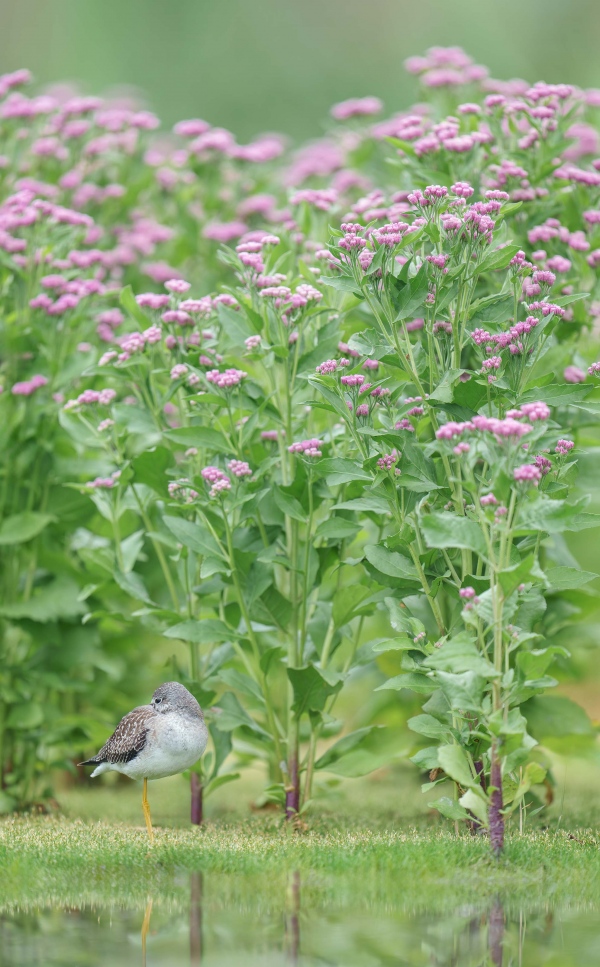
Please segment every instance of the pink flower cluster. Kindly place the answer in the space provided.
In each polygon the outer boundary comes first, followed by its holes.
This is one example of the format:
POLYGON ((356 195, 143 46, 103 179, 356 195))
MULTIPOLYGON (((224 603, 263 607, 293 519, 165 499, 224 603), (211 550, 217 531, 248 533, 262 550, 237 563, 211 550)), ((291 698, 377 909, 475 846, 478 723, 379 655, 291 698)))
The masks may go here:
POLYGON ((18 382, 13 385, 11 391, 13 395, 22 396, 30 396, 38 389, 48 384, 48 379, 44 376, 40 374, 36 374, 26 381, 18 382))
POLYGON ((388 471, 395 467, 402 455, 401 453, 394 449, 391 453, 385 454, 377 460, 377 465, 380 469, 388 471))
POLYGON ((213 466, 209 466, 202 469, 201 474, 203 479, 212 485, 209 491, 209 497, 214 498, 231 489, 231 482, 228 476, 220 468, 213 466))
POLYGON ((314 438, 301 441, 294 441, 288 448, 289 453, 301 454, 307 457, 322 457, 321 446, 323 445, 321 440, 314 438))
POLYGON ((64 405, 64 410, 69 410, 79 406, 96 405, 94 404, 109 405, 116 397, 116 391, 111 388, 108 388, 98 391, 90 389, 86 390, 75 399, 67 401, 64 405))
POLYGON ((235 387, 239 385, 243 379, 247 377, 247 373, 243 371, 234 368, 230 368, 222 372, 217 369, 213 369, 206 373, 206 380, 218 388, 227 390, 235 387))
POLYGON ((573 441, 565 439, 559 439, 554 452, 562 456, 566 455, 573 449, 575 445, 573 441))
POLYGON ((297 190, 290 198, 290 204, 297 205, 304 203, 325 212, 329 211, 337 203, 338 193, 333 189, 309 189, 297 190))
POLYGON ((333 119, 341 121, 356 117, 368 117, 380 113, 383 107, 381 100, 378 97, 368 96, 366 97, 350 99, 336 104, 332 107, 330 112, 333 119))
POLYGON ((233 458, 227 465, 230 472, 236 477, 240 478, 253 475, 248 463, 233 458))
POLYGON ((190 485, 190 481, 186 478, 179 479, 181 480, 169 482, 168 487, 169 496, 173 499, 177 499, 189 504, 198 498, 199 494, 190 485))
POLYGON ((537 466, 533 464, 525 464, 514 469, 513 474, 514 479, 516 482, 527 483, 532 483, 537 486, 543 474, 541 469, 537 466))

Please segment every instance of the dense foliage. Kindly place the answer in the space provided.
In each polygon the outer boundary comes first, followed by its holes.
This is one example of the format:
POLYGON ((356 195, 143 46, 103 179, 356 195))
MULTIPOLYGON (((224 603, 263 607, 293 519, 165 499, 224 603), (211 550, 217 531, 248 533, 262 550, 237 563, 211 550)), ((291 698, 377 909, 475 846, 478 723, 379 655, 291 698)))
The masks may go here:
POLYGON ((549 768, 543 737, 577 735, 579 744, 593 741, 591 722, 571 701, 547 696, 551 664, 569 658, 560 633, 587 608, 583 589, 596 575, 578 568, 562 535, 598 525, 575 490, 578 446, 599 422, 594 380, 600 364, 583 358, 598 309, 596 267, 600 259, 598 92, 557 85, 493 81, 460 50, 434 49, 406 65, 421 81, 424 101, 410 111, 375 124, 382 105, 373 97, 336 104, 329 136, 288 156, 281 138, 266 136, 240 147, 230 133, 197 120, 180 122, 170 138, 152 134, 159 121, 146 111, 73 95, 61 101, 21 94, 26 71, 1 78, 2 188, 0 224, 3 522, 0 762, 4 810, 39 796, 49 764, 66 765, 66 749, 86 747, 101 733, 97 708, 112 714, 110 693, 147 673, 146 650, 161 650, 160 636, 188 643, 189 668, 176 668, 211 713, 212 749, 191 779, 196 816, 205 795, 257 758, 266 764, 267 792, 292 818, 311 800, 316 774, 363 775, 403 753, 397 727, 372 708, 355 729, 334 713, 347 684, 375 669, 390 707, 410 707, 412 691, 425 703, 408 727, 424 740, 412 760, 430 774, 426 789, 448 782, 434 803, 443 815, 489 831, 493 851, 501 850, 506 815, 541 805, 549 768))

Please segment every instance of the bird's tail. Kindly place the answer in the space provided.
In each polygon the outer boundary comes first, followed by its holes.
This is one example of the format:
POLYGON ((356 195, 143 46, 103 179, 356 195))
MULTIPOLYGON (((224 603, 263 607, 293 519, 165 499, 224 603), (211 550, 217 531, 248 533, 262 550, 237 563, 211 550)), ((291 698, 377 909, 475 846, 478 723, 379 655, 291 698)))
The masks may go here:
POLYGON ((93 765, 97 765, 106 760, 100 759, 97 755, 89 759, 77 764, 78 766, 93 765))

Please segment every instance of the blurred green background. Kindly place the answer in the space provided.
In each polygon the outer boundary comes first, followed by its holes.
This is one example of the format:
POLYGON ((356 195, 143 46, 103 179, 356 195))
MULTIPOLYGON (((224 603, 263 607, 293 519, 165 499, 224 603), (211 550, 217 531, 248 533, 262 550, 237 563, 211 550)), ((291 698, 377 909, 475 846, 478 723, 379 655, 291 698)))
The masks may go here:
POLYGON ((319 134, 331 103, 354 95, 375 94, 383 98, 389 111, 408 105, 416 90, 415 81, 403 72, 402 61, 432 45, 462 45, 496 77, 569 82, 584 86, 600 86, 600 63, 597 52, 600 29, 599 0, 392 0, 115 0, 0 0, 0 66, 3 71, 29 66, 41 84, 73 79, 89 94, 127 86, 138 89, 166 123, 194 115, 233 130, 241 140, 267 130, 280 130, 298 139, 319 134))

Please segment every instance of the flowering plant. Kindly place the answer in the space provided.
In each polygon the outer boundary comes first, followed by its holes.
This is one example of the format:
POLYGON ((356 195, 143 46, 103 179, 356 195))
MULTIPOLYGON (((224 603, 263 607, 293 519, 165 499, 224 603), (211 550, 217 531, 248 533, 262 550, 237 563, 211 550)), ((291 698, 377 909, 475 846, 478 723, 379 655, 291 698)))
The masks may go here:
MULTIPOLYGON (((436 741, 412 756, 433 786, 451 779, 456 793, 434 801, 443 814, 489 832, 495 853, 502 847, 505 817, 518 808, 521 819, 547 779, 549 760, 538 744, 548 707, 537 696, 555 683, 547 669, 567 652, 552 637, 562 599, 595 577, 576 568, 560 534, 597 525, 574 490, 578 434, 598 417, 593 385, 600 363, 585 364, 585 332, 597 315, 595 270, 599 259, 597 131, 592 125, 599 96, 563 85, 494 82, 460 50, 435 49, 407 66, 422 79, 427 105, 374 124, 381 102, 367 97, 334 106, 331 135, 287 158, 282 140, 268 136, 241 147, 229 133, 198 120, 180 122, 169 146, 151 140, 154 116, 78 97, 59 103, 13 91, 28 79, 21 73, 3 78, 0 117, 9 150, 0 215, 6 363, 3 371, 5 516, 0 539, 11 548, 2 610, 14 708, 4 720, 0 765, 13 786, 12 804, 30 798, 41 726, 53 676, 33 687, 17 676, 19 647, 32 655, 48 639, 47 624, 72 632, 87 608, 87 629, 100 628, 105 643, 133 626, 189 645, 189 683, 204 706, 212 707, 213 753, 192 779, 195 817, 201 813, 201 795, 236 777, 230 762, 265 761, 269 778, 268 794, 295 817, 311 799, 316 772, 361 775, 403 753, 395 730, 369 721, 349 733, 334 713, 339 694, 364 666, 388 667, 400 656, 403 673, 383 682, 380 689, 428 696, 422 713, 409 721, 413 733, 436 741), (14 767, 30 737, 19 780, 14 767)), ((91 678, 104 660, 89 649, 77 672, 91 678)), ((592 735, 585 715, 578 731, 592 735)))

